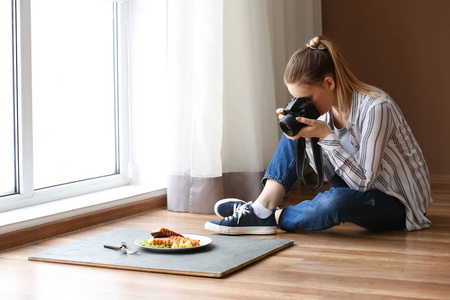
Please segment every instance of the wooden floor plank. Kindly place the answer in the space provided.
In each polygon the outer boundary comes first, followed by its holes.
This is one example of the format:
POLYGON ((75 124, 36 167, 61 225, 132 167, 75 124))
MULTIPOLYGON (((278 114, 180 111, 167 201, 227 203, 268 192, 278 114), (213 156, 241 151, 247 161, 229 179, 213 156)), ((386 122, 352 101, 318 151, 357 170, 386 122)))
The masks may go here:
MULTIPOLYGON (((279 231, 277 235, 264 237, 295 240, 293 246, 228 276, 221 279, 111 269, 43 262, 28 261, 29 255, 121 228, 152 229, 164 226, 177 231, 201 234, 212 234, 203 227, 206 221, 218 218, 213 215, 201 215, 170 212, 164 209, 153 210, 105 224, 88 228, 21 247, 0 252, 0 299, 147 299, 256 299, 450 299, 450 189, 448 185, 440 185, 432 190, 435 200, 427 215, 433 223, 430 229, 414 232, 371 232, 348 223, 321 232, 289 233, 279 231)), ((290 205, 315 196, 310 190, 293 191, 282 205, 290 205)))

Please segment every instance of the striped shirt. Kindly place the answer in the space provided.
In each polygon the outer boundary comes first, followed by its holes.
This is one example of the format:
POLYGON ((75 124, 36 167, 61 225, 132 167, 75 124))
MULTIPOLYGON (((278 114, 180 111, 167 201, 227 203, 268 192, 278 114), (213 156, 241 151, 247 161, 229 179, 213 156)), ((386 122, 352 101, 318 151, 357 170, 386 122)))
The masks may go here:
MULTIPOLYGON (((381 98, 371 97, 355 91, 353 94, 352 105, 348 123, 346 127, 349 140, 354 148, 352 155, 345 150, 335 132, 330 133, 327 137, 319 141, 323 155, 324 175, 325 179, 330 179, 337 173, 353 190, 366 191, 373 188, 398 199, 405 206, 406 216, 406 230, 411 231, 430 227, 431 222, 424 216, 433 200, 431 194, 429 172, 421 150, 399 107, 387 94, 383 94, 381 98)), ((327 112, 318 119, 326 122, 332 130, 334 127, 331 113, 327 112)), ((316 170, 310 145, 308 145, 307 150, 311 166, 316 170)))

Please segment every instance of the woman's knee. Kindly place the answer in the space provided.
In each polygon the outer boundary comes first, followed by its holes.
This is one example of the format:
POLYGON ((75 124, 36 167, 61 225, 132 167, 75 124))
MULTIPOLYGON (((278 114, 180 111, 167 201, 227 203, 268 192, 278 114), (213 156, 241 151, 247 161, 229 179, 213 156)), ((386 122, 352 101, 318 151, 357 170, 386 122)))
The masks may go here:
POLYGON ((323 194, 319 194, 313 199, 323 206, 328 206, 330 209, 337 210, 341 208, 344 208, 351 204, 352 200, 355 196, 355 191, 350 188, 342 187, 336 187, 324 192, 323 194))

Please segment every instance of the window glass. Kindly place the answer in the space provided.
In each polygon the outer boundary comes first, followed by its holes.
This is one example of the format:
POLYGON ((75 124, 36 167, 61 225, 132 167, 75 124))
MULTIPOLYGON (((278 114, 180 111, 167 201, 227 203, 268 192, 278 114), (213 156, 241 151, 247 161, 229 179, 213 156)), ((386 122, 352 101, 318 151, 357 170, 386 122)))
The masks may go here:
POLYGON ((116 139, 113 31, 113 2, 102 0, 41 0, 31 1, 32 51, 32 83, 33 117, 34 184, 36 189, 117 173, 116 160, 116 139))
POLYGON ((15 192, 15 166, 14 128, 14 118, 13 79, 12 40, 12 22, 11 1, 0 1, 0 90, 0 196, 10 194, 15 192))

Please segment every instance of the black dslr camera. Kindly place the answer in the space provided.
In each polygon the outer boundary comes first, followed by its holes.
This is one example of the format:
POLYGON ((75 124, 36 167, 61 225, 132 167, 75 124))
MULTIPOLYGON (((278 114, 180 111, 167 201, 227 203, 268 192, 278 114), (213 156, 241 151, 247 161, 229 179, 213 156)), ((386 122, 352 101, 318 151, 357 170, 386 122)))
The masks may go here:
POLYGON ((284 111, 285 117, 278 122, 283 132, 290 136, 294 136, 298 133, 300 129, 306 125, 297 121, 295 117, 304 117, 310 119, 317 119, 320 115, 313 104, 307 101, 309 98, 295 98, 285 106, 284 111))
MULTIPOLYGON (((316 108, 312 103, 308 102, 309 98, 295 98, 285 106, 284 111, 285 117, 279 121, 279 125, 284 133, 289 136, 296 136, 300 129, 307 125, 296 121, 296 117, 302 117, 310 119, 317 119, 320 115, 316 108)), ((315 165, 317 170, 317 185, 313 188, 307 183, 304 177, 304 171, 309 162, 306 153, 306 146, 305 139, 302 137, 298 139, 296 146, 296 171, 297 175, 302 181, 302 182, 312 190, 317 190, 321 188, 323 183, 323 170, 322 153, 321 148, 318 144, 319 138, 311 138, 311 143, 315 165)))

